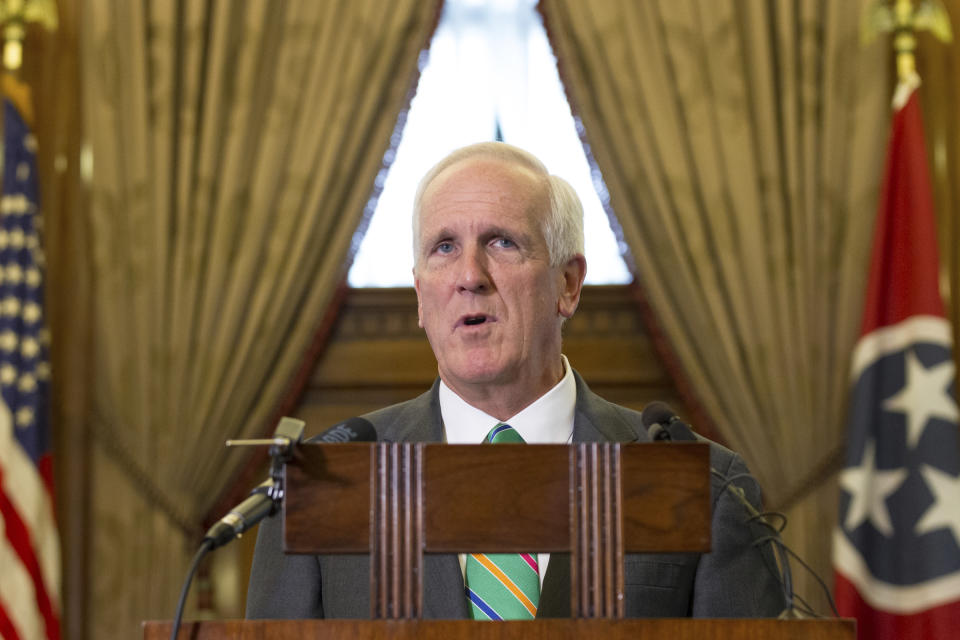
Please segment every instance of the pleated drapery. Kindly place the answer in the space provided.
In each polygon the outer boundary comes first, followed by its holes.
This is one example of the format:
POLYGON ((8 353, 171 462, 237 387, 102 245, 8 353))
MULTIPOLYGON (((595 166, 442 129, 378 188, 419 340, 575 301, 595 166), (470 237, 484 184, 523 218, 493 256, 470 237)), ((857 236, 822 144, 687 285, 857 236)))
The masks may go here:
POLYGON ((246 458, 223 448, 224 439, 260 435, 288 387, 344 274, 351 245, 417 71, 418 58, 436 21, 438 2, 358 0, 347 2, 286 1, 132 2, 87 2, 81 18, 83 108, 91 163, 90 234, 93 260, 92 499, 93 550, 89 602, 91 637, 135 637, 141 619, 170 617, 202 519, 246 458))
POLYGON ((637 277, 693 391, 725 440, 743 455, 764 486, 768 504, 793 506, 790 538, 801 551, 825 561, 829 541, 821 514, 834 514, 835 493, 828 476, 838 465, 843 445, 849 358, 858 332, 871 234, 890 110, 889 49, 883 39, 864 49, 858 42, 861 2, 678 0, 580 2, 576 0, 542 0, 541 8, 573 108, 582 120, 585 142, 603 175, 610 202, 632 256, 637 277))

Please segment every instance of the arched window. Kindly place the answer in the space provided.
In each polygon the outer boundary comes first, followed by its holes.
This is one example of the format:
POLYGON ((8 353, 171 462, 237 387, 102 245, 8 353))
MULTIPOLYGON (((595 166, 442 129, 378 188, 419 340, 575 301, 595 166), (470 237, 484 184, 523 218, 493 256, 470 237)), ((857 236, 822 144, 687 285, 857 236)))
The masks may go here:
POLYGON ((556 67, 556 63, 534 0, 447 0, 413 99, 397 150, 369 225, 349 274, 349 285, 356 287, 412 286, 411 210, 416 185, 428 169, 451 150, 474 142, 499 139, 532 152, 545 163, 549 171, 568 180, 577 191, 584 205, 588 284, 626 283, 632 279, 597 192, 606 193, 598 171, 591 173, 556 67))

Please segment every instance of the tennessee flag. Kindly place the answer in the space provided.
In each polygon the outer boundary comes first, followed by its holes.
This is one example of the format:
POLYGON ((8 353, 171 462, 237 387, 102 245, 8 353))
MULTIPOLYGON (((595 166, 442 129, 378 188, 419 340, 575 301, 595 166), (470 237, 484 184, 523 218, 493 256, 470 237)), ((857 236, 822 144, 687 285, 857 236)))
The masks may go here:
MULTIPOLYGON (((0 638, 27 640, 60 637, 59 606, 60 570, 59 545, 52 503, 52 475, 48 397, 49 382, 48 339, 44 321, 42 275, 43 258, 38 231, 38 188, 35 157, 36 142, 23 117, 22 107, 4 98, 4 145, 2 191, 0 198, 0 638)), ((10 79, 3 80, 6 94, 26 98, 22 85, 9 86, 10 79)))
POLYGON ((857 618, 859 639, 935 640, 960 637, 960 445, 951 334, 938 288, 939 270, 935 221, 920 110, 915 91, 918 79, 898 86, 883 187, 876 223, 870 275, 860 339, 854 351, 846 468, 841 472, 839 519, 833 546, 837 604, 841 615, 857 618))

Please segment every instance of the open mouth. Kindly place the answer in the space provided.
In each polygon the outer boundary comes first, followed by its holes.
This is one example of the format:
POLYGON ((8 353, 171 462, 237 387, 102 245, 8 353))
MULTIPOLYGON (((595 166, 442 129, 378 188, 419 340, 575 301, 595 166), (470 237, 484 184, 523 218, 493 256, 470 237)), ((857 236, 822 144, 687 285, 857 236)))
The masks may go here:
POLYGON ((483 315, 476 316, 471 316, 464 318, 463 323, 468 326, 474 326, 482 324, 486 322, 487 317, 483 315))

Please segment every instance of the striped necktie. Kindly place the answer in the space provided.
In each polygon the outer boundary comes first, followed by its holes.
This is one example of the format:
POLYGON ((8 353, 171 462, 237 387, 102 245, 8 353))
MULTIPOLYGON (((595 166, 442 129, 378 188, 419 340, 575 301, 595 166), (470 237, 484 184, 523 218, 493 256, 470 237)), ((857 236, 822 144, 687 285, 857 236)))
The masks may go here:
MULTIPOLYGON (((472 618, 476 620, 514 620, 531 619, 535 617, 539 601, 540 588, 538 563, 535 555, 513 553, 491 554, 467 554, 465 577, 466 595, 471 607, 472 618)), ((484 442, 490 443, 525 443, 522 438, 511 426, 501 423, 491 430, 484 442)))

